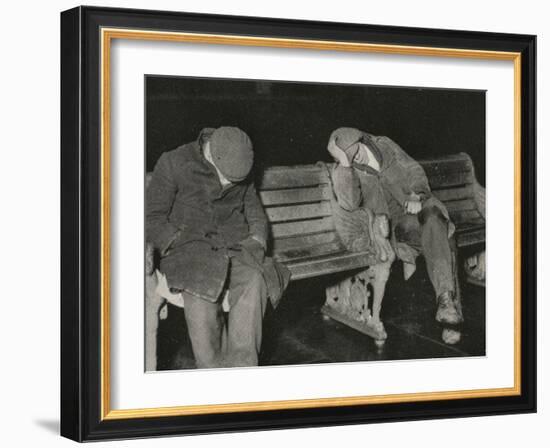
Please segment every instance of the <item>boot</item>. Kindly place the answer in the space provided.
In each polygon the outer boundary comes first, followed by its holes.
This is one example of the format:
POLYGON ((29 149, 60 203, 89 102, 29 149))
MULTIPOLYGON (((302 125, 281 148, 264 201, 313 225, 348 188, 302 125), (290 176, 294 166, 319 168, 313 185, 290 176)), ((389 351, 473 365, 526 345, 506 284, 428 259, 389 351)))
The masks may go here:
POLYGON ((437 298, 437 302, 438 306, 436 314, 436 321, 447 324, 454 325, 462 323, 463 321, 462 313, 458 308, 455 299, 455 293, 452 291, 448 291, 443 293, 437 298))

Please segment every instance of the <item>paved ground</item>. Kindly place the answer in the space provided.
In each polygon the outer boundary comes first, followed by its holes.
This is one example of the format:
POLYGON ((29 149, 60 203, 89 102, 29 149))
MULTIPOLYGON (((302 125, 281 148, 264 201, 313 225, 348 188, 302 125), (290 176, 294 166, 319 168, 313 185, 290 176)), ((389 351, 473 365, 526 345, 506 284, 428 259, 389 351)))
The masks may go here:
MULTIPOLYGON (((461 342, 453 346, 445 345, 441 340, 442 327, 434 321, 435 307, 433 292, 422 261, 417 271, 407 283, 403 281, 401 263, 395 263, 383 303, 382 316, 389 338, 380 350, 369 337, 324 316, 319 311, 324 302, 324 287, 328 278, 292 283, 277 310, 268 309, 264 323, 264 340, 260 361, 261 365, 274 365, 431 358, 466 356, 483 356, 485 352, 485 288, 463 283, 463 304, 465 317, 461 342)), ((159 369, 182 369, 195 367, 185 324, 184 311, 171 307, 167 321, 162 321, 159 330, 159 369)))

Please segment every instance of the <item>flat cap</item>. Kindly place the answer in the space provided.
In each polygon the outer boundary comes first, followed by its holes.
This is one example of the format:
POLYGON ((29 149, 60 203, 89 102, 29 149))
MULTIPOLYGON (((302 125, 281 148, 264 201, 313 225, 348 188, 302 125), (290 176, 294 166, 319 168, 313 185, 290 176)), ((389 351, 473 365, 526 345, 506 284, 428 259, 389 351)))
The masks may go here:
POLYGON ((332 132, 330 139, 331 138, 339 148, 345 151, 355 144, 359 142, 363 137, 364 133, 356 128, 342 127, 332 132))
POLYGON ((245 132, 236 127, 225 126, 218 128, 211 134, 210 141, 210 148, 213 161, 216 166, 223 175, 231 182, 239 182, 245 179, 248 175, 253 165, 254 154, 251 140, 245 132))

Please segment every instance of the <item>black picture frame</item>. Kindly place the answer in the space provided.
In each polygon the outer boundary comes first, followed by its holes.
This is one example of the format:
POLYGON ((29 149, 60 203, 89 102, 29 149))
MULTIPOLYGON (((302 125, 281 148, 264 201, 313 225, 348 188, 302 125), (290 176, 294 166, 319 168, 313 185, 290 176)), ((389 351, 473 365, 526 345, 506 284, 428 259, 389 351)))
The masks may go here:
POLYGON ((61 342, 61 435, 77 441, 149 437, 157 436, 305 427, 536 412, 536 78, 536 36, 526 35, 289 20, 91 7, 78 7, 61 13, 61 342), (521 190, 521 295, 520 394, 513 396, 454 399, 397 403, 338 406, 173 416, 108 419, 102 418, 101 333, 101 206, 101 107, 100 30, 104 27, 292 39, 383 44, 521 53, 521 166, 519 183, 521 190))

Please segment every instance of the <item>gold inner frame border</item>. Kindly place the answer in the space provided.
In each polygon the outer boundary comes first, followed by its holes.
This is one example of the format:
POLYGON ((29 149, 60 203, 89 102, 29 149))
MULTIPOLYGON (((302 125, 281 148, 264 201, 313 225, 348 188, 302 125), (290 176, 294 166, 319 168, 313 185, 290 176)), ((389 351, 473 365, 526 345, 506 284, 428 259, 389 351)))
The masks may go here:
POLYGON ((100 419, 107 420, 194 415, 312 408, 441 400, 512 396, 521 394, 521 197, 521 53, 464 49, 332 41, 209 34, 153 31, 136 29, 102 28, 100 53, 101 69, 101 220, 101 330, 100 345, 101 367, 100 378, 101 394, 100 419), (373 53, 513 61, 514 65, 514 281, 514 387, 448 391, 342 397, 233 403, 126 409, 111 409, 110 328, 110 158, 111 151, 110 140, 110 84, 111 42, 115 39, 179 42, 221 45, 231 45, 373 53))

